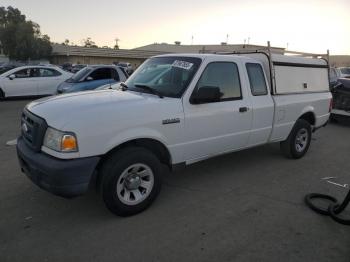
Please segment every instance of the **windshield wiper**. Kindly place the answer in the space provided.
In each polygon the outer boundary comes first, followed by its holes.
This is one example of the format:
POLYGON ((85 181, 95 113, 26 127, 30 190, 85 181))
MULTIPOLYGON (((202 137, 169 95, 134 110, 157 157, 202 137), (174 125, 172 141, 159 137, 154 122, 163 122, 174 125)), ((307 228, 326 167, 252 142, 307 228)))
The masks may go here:
POLYGON ((121 82, 120 85, 122 88, 121 89, 122 91, 126 91, 128 88, 128 86, 123 82, 121 82))
POLYGON ((157 90, 150 87, 146 85, 140 84, 135 84, 135 87, 146 90, 153 94, 158 96, 159 98, 163 98, 163 95, 158 91, 157 90))

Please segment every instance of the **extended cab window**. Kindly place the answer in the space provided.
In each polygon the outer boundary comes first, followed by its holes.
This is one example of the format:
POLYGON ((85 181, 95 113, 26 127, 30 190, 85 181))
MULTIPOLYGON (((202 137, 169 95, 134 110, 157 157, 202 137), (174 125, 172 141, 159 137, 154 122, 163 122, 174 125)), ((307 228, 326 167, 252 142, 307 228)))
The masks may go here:
POLYGON ((267 88, 263 70, 260 64, 252 63, 247 63, 246 66, 250 84, 251 91, 254 96, 267 95, 267 88))
POLYGON ((236 64, 231 62, 213 62, 207 66, 197 84, 196 89, 197 90, 203 87, 215 87, 219 88, 221 93, 222 93, 220 101, 224 101, 240 99, 242 98, 240 82, 238 69, 236 64))
POLYGON ((112 75, 111 69, 109 68, 101 68, 97 69, 90 74, 90 77, 94 80, 111 79, 113 78, 112 75))

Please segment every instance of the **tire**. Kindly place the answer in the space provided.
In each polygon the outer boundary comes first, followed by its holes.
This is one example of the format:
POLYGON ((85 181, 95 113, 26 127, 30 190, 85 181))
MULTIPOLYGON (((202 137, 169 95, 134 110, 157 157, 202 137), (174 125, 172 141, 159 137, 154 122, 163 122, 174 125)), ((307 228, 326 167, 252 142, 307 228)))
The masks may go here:
POLYGON ((302 119, 298 119, 295 124, 291 132, 288 137, 285 141, 281 142, 280 146, 281 150, 286 157, 295 159, 299 159, 303 157, 305 155, 309 148, 311 140, 312 133, 311 129, 311 125, 306 121, 302 119))
POLYGON ((146 149, 139 147, 129 147, 116 152, 109 157, 103 165, 101 170, 102 180, 101 185, 102 197, 108 209, 113 213, 119 216, 130 216, 141 212, 149 207, 159 194, 162 182, 161 179, 161 164, 158 158, 153 153, 146 149))

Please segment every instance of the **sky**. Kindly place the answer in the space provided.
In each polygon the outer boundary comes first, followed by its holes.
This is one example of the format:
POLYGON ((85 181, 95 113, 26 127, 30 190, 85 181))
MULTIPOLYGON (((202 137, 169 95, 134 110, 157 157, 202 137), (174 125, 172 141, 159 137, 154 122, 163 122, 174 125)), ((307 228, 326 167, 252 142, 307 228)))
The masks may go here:
POLYGON ((120 48, 127 49, 155 43, 181 41, 182 44, 219 44, 228 40, 228 44, 240 44, 249 39, 249 43, 263 45, 269 40, 272 46, 289 48, 288 50, 319 53, 325 53, 328 48, 331 54, 350 54, 350 0, 219 0, 100 0, 96 1, 82 0, 0 0, 0 6, 6 6, 10 5, 18 8, 31 20, 37 22, 41 27, 42 33, 49 35, 52 41, 60 43, 67 39, 76 44, 81 44, 83 39, 90 37, 100 46, 113 46, 116 38, 120 39, 119 44, 120 48))

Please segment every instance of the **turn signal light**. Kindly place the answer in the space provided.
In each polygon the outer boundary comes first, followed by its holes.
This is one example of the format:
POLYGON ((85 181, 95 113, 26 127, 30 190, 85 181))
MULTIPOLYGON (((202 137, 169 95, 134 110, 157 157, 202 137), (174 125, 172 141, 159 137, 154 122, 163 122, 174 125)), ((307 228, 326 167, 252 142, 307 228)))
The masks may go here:
POLYGON ((61 150, 67 152, 72 152, 77 151, 77 143, 76 138, 72 135, 65 135, 62 137, 61 146, 61 150))

